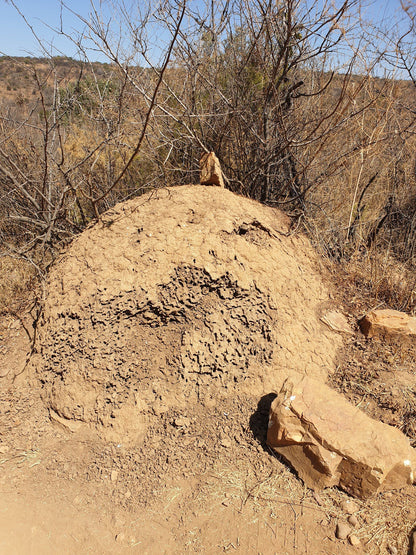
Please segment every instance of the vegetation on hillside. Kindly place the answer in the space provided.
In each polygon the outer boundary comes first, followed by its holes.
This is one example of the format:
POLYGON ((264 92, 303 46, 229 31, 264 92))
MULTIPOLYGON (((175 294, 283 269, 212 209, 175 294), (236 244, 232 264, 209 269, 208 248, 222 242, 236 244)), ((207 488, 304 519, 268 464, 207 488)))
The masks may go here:
POLYGON ((416 309, 414 270, 416 259, 416 202, 415 157, 416 69, 414 65, 415 5, 404 4, 393 29, 386 33, 381 22, 363 21, 358 0, 330 2, 219 0, 205 4, 185 0, 150 6, 147 12, 127 13, 123 3, 117 3, 115 12, 122 35, 114 34, 115 25, 91 8, 91 20, 82 22, 89 30, 82 40, 68 35, 79 47, 80 60, 65 57, 0 59, 0 235, 4 255, 23 258, 40 274, 63 245, 116 203, 157 187, 198 182, 200 156, 213 149, 222 163, 227 188, 289 212, 297 227, 306 229, 313 241, 328 257, 346 265, 361 284, 363 280, 377 297, 398 309, 416 309), (107 65, 89 61, 85 39, 108 58, 107 65))

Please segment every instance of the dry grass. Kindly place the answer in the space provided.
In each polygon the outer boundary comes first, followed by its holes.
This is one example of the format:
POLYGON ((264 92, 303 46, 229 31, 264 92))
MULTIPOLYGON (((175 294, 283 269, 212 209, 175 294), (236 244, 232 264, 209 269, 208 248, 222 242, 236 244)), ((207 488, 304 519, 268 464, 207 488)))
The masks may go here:
POLYGON ((2 256, 0 259, 0 314, 19 312, 29 303, 33 295, 36 279, 36 273, 34 268, 30 263, 20 259, 15 259, 9 256, 2 256))
MULTIPOLYGON (((329 488, 317 494, 306 488, 288 467, 276 460, 272 472, 269 467, 263 476, 257 475, 253 467, 249 469, 244 462, 235 461, 227 467, 220 463, 213 471, 212 478, 207 486, 212 497, 220 501, 224 499, 224 492, 227 492, 228 500, 242 512, 247 505, 260 514, 267 513, 273 518, 283 506, 304 510, 310 509, 321 524, 328 527, 328 535, 333 537, 337 521, 346 521, 348 516, 341 507, 343 502, 352 498, 337 488, 329 488)), ((356 514, 359 524, 352 531, 360 540, 366 554, 377 555, 387 553, 388 546, 396 547, 399 553, 407 553, 409 535, 415 524, 416 511, 414 507, 414 495, 410 488, 400 492, 379 494, 367 501, 353 500, 360 507, 356 514)))

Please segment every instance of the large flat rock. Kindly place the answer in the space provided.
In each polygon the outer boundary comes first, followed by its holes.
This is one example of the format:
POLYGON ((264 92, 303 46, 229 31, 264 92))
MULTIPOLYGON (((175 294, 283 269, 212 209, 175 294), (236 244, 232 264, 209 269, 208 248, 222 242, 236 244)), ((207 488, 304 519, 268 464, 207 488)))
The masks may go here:
POLYGON ((352 495, 361 498, 366 498, 377 492, 399 488, 414 482, 414 469, 416 465, 416 452, 411 446, 406 436, 397 429, 372 419, 347 401, 344 397, 323 384, 308 377, 293 376, 286 381, 271 407, 267 440, 268 444, 289 461, 305 484, 315 490, 337 485, 352 495))
POLYGON ((403 312, 389 309, 384 309, 382 310, 375 310, 366 315, 359 323, 361 330, 365 336, 370 338, 379 335, 416 336, 416 318, 409 315, 403 312))

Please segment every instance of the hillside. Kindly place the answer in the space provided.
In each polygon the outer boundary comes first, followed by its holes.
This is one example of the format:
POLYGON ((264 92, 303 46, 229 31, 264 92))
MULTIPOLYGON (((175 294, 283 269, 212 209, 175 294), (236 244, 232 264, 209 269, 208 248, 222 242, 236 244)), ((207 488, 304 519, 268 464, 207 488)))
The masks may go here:
POLYGON ((99 78, 104 78, 110 74, 110 65, 94 62, 87 67, 71 58, 57 57, 51 59, 41 58, 0 56, 0 101, 4 107, 21 106, 25 105, 30 106, 39 101, 39 88, 44 93, 47 104, 49 108, 53 101, 54 85, 56 81, 60 87, 66 87, 70 83, 75 83, 80 77, 85 78, 93 73, 99 78))

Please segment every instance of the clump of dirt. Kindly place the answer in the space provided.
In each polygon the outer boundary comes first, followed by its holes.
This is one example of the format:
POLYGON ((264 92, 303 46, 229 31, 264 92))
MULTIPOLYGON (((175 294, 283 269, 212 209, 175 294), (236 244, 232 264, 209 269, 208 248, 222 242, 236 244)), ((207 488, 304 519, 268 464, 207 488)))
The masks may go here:
POLYGON ((330 299, 316 267, 316 256, 305 237, 291 235, 289 221, 281 212, 215 187, 186 186, 168 189, 118 205, 77 239, 51 270, 45 293, 42 319, 38 328, 38 351, 33 360, 42 388, 42 396, 55 417, 100 428, 108 440, 142 442, 151 419, 170 410, 180 411, 191 404, 214 406, 220 400, 237 394, 248 394, 258 398, 278 388, 289 372, 296 371, 324 380, 333 366, 342 338, 319 321, 330 299))

